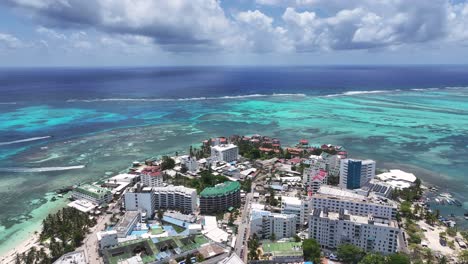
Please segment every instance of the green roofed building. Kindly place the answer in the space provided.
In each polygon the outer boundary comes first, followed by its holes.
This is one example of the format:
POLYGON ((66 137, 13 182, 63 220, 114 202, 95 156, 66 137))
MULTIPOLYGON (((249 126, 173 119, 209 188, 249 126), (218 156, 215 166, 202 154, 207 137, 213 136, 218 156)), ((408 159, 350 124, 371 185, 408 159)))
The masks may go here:
POLYGON ((200 194, 200 210, 202 214, 211 213, 223 212, 227 211, 231 207, 239 207, 240 203, 240 183, 228 181, 217 185, 213 187, 209 187, 204 189, 200 194))
POLYGON ((98 205, 101 205, 105 203, 109 203, 112 199, 112 194, 110 190, 98 186, 87 184, 78 187, 73 190, 72 194, 72 198, 76 200, 86 200, 98 205))

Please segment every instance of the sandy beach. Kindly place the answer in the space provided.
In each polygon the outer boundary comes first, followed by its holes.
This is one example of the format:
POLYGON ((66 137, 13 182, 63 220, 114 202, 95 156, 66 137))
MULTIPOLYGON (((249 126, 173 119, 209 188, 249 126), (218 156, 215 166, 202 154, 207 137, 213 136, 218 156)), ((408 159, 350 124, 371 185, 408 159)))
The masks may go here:
POLYGON ((2 263, 14 263, 17 254, 23 254, 21 253, 26 252, 31 248, 35 246, 35 247, 39 248, 40 246, 39 241, 38 243, 39 238, 39 234, 35 233, 29 233, 30 235, 27 239, 20 243, 14 248, 10 250, 1 256, 0 261, 2 263))

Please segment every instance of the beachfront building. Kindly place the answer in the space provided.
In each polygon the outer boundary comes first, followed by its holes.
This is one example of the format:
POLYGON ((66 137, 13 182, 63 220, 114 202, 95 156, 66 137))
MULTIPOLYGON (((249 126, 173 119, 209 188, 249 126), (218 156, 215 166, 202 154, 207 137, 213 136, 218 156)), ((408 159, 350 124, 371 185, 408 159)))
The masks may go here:
POLYGON ((232 207, 240 207, 240 183, 228 181, 217 185, 213 187, 209 187, 204 189, 200 194, 200 210, 202 214, 211 213, 222 212, 226 211, 232 207))
POLYGON ((195 172, 198 170, 199 166, 199 165, 196 159, 188 155, 185 155, 180 157, 181 166, 186 168, 188 172, 195 172))
POLYGON ((197 197, 196 190, 182 186, 152 187, 146 187, 136 186, 124 194, 125 208, 128 211, 137 211, 146 212, 149 218, 152 218, 156 211, 160 209, 171 209, 180 211, 186 213, 191 213, 195 211, 197 206, 197 197))
POLYGON ((195 211, 197 206, 197 193, 195 189, 189 188, 182 186, 169 186, 167 187, 157 187, 153 188, 154 200, 154 205, 155 211, 162 209, 168 209, 177 210, 186 213, 191 213, 195 211))
POLYGON ((141 178, 141 183, 145 186, 151 187, 155 187, 162 186, 163 184, 163 176, 159 166, 150 166, 143 169, 140 176, 141 178))
POLYGON ((375 171, 376 165, 375 161, 371 160, 362 160, 346 159, 342 159, 340 166, 340 181, 339 185, 341 188, 352 189, 358 189, 366 185, 369 181, 375 177, 375 171))
POLYGON ((257 234, 257 236, 263 239, 270 239, 274 233, 274 238, 279 239, 293 237, 296 233, 296 216, 291 214, 282 214, 272 213, 268 211, 254 209, 251 211, 250 226, 250 235, 257 234))
POLYGON ((221 145, 212 146, 211 149, 211 158, 218 161, 223 161, 228 163, 230 162, 237 161, 239 153, 238 147, 236 145, 232 144, 219 144, 221 145))
POLYGON ((112 194, 110 190, 98 186, 87 184, 79 186, 77 188, 73 189, 71 196, 74 200, 84 200, 88 201, 97 205, 101 205, 105 203, 109 203, 112 199, 112 194))
POLYGON ((155 197, 151 187, 136 186, 124 194, 124 203, 126 211, 138 211, 145 212, 149 218, 152 218, 155 212, 154 208, 155 206, 155 197))
POLYGON ((383 181, 391 186, 392 188, 397 189, 402 189, 410 187, 415 184, 415 183, 417 179, 415 175, 411 173, 409 173, 399 170, 391 170, 387 172, 385 172, 376 176, 379 180, 383 181))
POLYGON ((327 207, 320 209, 315 209, 309 218, 309 237, 314 239, 324 248, 331 249, 335 249, 342 244, 349 243, 361 248, 367 252, 378 252, 384 254, 390 254, 397 251, 399 229, 396 221, 387 219, 377 218, 371 215, 365 216, 360 216, 349 214, 345 209, 338 212, 330 212, 327 207))

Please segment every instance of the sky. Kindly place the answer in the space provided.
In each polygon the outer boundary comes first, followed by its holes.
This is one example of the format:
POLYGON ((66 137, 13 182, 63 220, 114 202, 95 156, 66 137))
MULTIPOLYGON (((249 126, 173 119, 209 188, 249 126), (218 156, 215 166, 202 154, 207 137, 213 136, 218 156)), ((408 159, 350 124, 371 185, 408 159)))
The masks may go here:
POLYGON ((449 0, 222 0, 0 0, 0 67, 68 66, 140 66, 181 65, 319 65, 344 64, 468 64, 468 1, 449 0))

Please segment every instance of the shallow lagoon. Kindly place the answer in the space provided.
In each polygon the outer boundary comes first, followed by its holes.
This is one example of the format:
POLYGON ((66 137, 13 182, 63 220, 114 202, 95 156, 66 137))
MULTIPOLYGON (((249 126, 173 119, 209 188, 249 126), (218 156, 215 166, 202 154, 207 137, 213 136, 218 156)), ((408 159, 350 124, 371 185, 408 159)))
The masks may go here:
POLYGON ((0 117, 3 142, 32 137, 52 136, 39 140, 2 146, 0 153, 3 157, 0 161, 0 222, 2 231, 0 237, 0 252, 14 246, 13 237, 21 237, 37 227, 40 220, 51 207, 58 207, 63 203, 57 202, 51 203, 45 194, 63 186, 88 181, 96 181, 125 169, 132 161, 160 155, 186 151, 191 144, 197 145, 206 137, 223 135, 260 133, 280 138, 283 144, 294 144, 299 138, 306 138, 314 144, 328 143, 342 145, 348 149, 352 157, 376 159, 380 168, 400 168, 413 172, 427 182, 439 185, 443 190, 452 192, 468 208, 468 198, 465 192, 468 182, 465 173, 468 169, 468 89, 426 89, 419 90, 348 94, 323 96, 287 95, 282 96, 234 98, 216 100, 130 101, 74 101, 36 105, 1 105, 0 117), (2 171, 1 168, 15 168, 17 172, 2 171), (56 168, 55 171, 42 171, 37 168, 56 168), (73 169, 62 168, 81 165, 85 167, 73 169), (13 138, 4 136, 8 129, 13 138))

